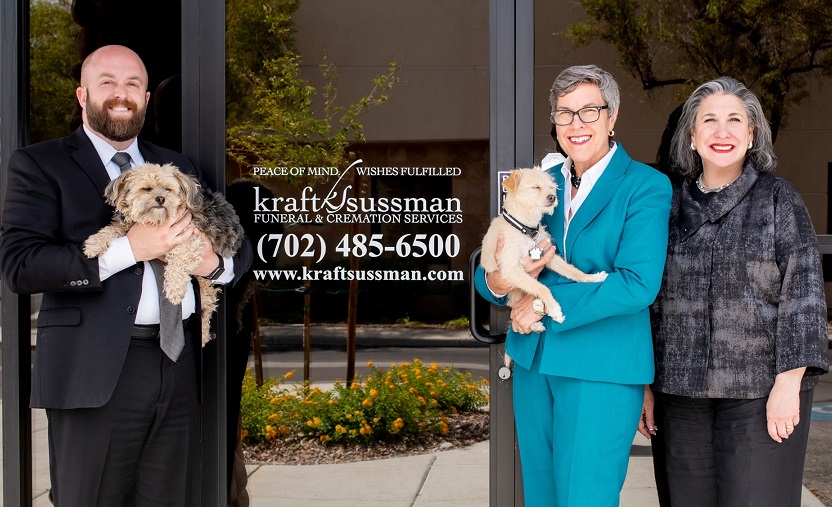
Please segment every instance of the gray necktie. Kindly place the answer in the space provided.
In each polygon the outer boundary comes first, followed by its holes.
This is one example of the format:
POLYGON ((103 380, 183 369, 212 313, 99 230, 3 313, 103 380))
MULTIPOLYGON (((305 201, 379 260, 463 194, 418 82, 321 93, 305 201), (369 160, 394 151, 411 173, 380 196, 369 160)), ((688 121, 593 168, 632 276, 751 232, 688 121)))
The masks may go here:
POLYGON ((125 152, 117 152, 113 155, 112 160, 115 164, 119 166, 121 174, 122 173, 131 168, 131 158, 129 154, 125 152))
POLYGON ((172 361, 176 362, 184 346, 184 335, 181 304, 174 305, 163 294, 165 264, 157 259, 149 260, 156 279, 159 294, 160 312, 160 344, 163 351, 172 361))

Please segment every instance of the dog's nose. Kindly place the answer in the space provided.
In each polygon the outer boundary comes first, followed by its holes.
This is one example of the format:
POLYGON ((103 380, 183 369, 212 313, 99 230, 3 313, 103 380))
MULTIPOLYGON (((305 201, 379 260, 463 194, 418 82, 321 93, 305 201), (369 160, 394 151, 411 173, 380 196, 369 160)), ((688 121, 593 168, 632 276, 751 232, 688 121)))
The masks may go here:
POLYGON ((160 205, 164 205, 165 201, 165 199, 163 196, 159 196, 155 198, 155 201, 160 205))
POLYGON ((551 194, 547 196, 547 199, 550 204, 554 204, 556 201, 556 196, 553 194, 551 194))

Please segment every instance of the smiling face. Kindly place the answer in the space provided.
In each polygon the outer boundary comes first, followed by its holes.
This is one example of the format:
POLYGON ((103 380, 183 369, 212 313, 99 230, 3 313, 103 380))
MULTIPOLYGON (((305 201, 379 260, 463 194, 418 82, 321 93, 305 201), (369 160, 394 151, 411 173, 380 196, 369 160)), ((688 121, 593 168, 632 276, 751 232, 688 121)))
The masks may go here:
MULTIPOLYGON (((560 145, 573 162, 577 173, 581 174, 591 167, 607 154, 609 150, 609 132, 613 130, 617 115, 617 110, 610 118, 608 109, 601 110, 599 119, 591 123, 584 123, 577 115, 573 115, 572 122, 568 125, 556 125, 557 138, 560 145)), ((576 111, 589 106, 602 106, 606 105, 599 86, 589 83, 582 83, 571 92, 557 98, 556 110, 567 110, 576 111)))
POLYGON ((691 135, 691 140, 694 147, 701 157, 704 171, 709 172, 716 171, 730 173, 741 172, 749 144, 753 139, 753 129, 750 125, 747 112, 741 100, 732 94, 716 94, 703 99, 696 115, 691 135))
POLYGON ((137 136, 143 125, 147 106, 150 94, 147 90, 147 74, 144 66, 138 56, 127 48, 119 46, 106 46, 97 50, 89 56, 82 67, 81 85, 75 92, 82 109, 82 118, 87 127, 118 149, 123 149, 137 136))

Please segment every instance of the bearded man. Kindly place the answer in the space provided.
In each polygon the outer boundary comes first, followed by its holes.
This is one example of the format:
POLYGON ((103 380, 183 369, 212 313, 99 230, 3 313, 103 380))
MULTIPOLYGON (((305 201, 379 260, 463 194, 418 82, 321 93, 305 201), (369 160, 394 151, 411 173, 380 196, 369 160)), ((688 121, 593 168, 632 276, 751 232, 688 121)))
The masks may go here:
MULTIPOLYGON (((147 261, 160 258, 193 235, 202 235, 186 212, 159 226, 137 224, 98 258, 89 259, 81 252, 84 240, 110 222, 113 210, 102 197, 107 184, 132 166, 146 162, 174 164, 187 173, 199 176, 199 171, 184 155, 138 140, 150 96, 146 68, 136 53, 123 46, 103 46, 85 58, 76 95, 82 109, 83 125, 66 138, 48 141, 18 150, 10 157, 7 193, 0 228, 0 269, 4 280, 15 293, 44 293, 40 311, 32 383, 31 407, 47 409, 50 470, 53 500, 56 506, 120 506, 125 505, 184 506, 197 504, 192 493, 199 475, 198 397, 200 369, 200 303, 192 286, 181 305, 185 347, 176 357, 168 357, 159 344, 160 303, 156 279, 147 261)), ((205 240, 201 263, 191 273, 221 284, 235 282, 250 266, 252 254, 247 240, 236 257, 220 259, 205 240)))

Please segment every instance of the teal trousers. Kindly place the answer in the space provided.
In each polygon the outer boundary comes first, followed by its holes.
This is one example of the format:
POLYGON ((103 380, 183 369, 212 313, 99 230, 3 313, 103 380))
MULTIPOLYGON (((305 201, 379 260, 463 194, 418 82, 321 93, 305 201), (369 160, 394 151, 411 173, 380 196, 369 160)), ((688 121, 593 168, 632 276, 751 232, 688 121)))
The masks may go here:
POLYGON ((513 380, 515 422, 520 452, 525 503, 525 507, 614 507, 619 505, 619 497, 626 475, 631 447, 641 413, 645 386, 600 382, 539 374, 536 359, 530 371, 515 363, 513 380))

